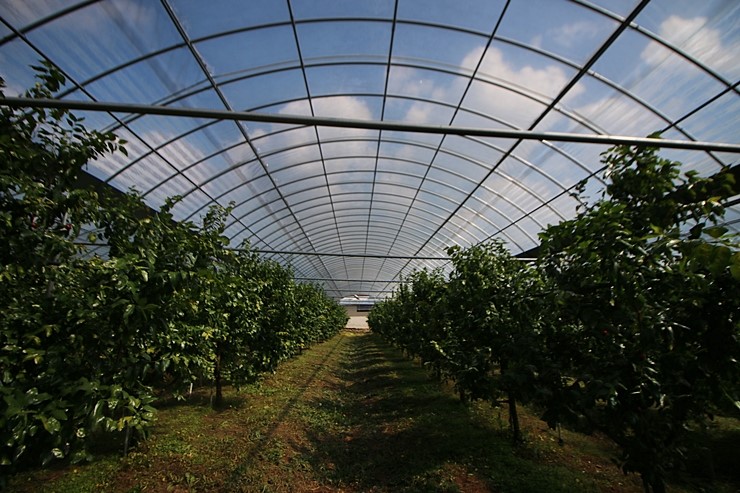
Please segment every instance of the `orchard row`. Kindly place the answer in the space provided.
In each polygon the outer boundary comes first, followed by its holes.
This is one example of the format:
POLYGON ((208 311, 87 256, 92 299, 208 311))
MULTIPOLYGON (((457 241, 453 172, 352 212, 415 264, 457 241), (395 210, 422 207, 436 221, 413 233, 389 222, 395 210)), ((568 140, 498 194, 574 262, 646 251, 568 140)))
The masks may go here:
POLYGON ((516 402, 527 402, 541 411, 543 419, 553 427, 562 423, 584 431, 600 430, 619 446, 623 471, 640 473, 647 491, 664 492, 666 474, 679 466, 687 445, 687 430, 700 425, 715 412, 737 413, 740 406, 740 260, 737 237, 716 225, 724 215, 723 200, 738 193, 735 168, 704 179, 691 172, 681 178, 678 164, 658 157, 655 150, 619 147, 604 154, 606 190, 598 202, 582 206, 574 219, 549 227, 542 233, 539 259, 532 265, 513 258, 501 243, 491 242, 464 249, 451 248, 451 273, 419 271, 408 277, 390 299, 374 307, 369 318, 370 328, 420 360, 438 376, 452 380, 462 399, 485 399, 508 406, 513 439, 520 440, 516 402))
MULTIPOLYGON (((228 241, 223 235, 228 209, 212 208, 200 225, 175 221, 171 213, 176 198, 154 213, 136 193, 108 197, 75 185, 85 164, 109 152, 126 152, 114 135, 88 131, 76 117, 61 110, 35 110, 25 113, 3 108, 0 114, 0 328, 0 472, 5 474, 24 464, 48 463, 56 458, 89 459, 89 444, 107 434, 119 435, 127 448, 130 438, 144 435, 154 416, 156 398, 162 394, 179 396, 194 383, 208 381, 215 384, 215 405, 220 404, 223 381, 239 386, 275 369, 279 363, 312 344, 329 338, 347 324, 346 311, 315 286, 295 283, 292 272, 274 262, 260 259, 246 247, 238 252, 224 248, 228 241), (96 231, 83 240, 108 246, 105 257, 87 255, 79 240, 83 230, 96 231)), ((51 97, 64 80, 58 73, 42 70, 41 83, 28 93, 34 97, 51 97)))

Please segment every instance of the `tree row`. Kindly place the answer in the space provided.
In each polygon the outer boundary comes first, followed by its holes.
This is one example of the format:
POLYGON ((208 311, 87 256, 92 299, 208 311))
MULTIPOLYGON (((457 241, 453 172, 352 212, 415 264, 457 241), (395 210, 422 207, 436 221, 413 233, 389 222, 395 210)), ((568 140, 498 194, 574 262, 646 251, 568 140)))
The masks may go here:
MULTIPOLYGON (((126 152, 122 142, 110 134, 88 131, 75 116, 64 111, 35 109, 25 112, 4 108, 0 110, 0 411, 0 458, 3 475, 22 465, 44 463, 65 457, 75 461, 90 458, 90 444, 110 434, 117 436, 126 448, 131 439, 145 434, 154 417, 157 398, 163 395, 178 396, 200 382, 211 382, 215 388, 214 404, 220 406, 224 381, 238 386, 252 381, 310 345, 328 338, 346 325, 346 311, 314 285, 296 283, 290 270, 275 262, 260 259, 245 246, 237 251, 224 248, 229 241, 223 236, 229 209, 213 207, 199 224, 174 221, 172 210, 178 198, 170 200, 158 211, 151 211, 137 193, 110 195, 77 186, 84 165, 109 152, 126 152), (90 245, 105 245, 105 255, 90 255, 90 245)), ((51 97, 64 81, 58 73, 40 67, 40 83, 28 93, 33 97, 51 97)))
POLYGON ((646 491, 664 492, 666 475, 679 467, 689 444, 690 429, 699 427, 716 412, 737 414, 740 406, 740 258, 737 236, 720 226, 727 197, 737 196, 736 167, 702 179, 695 172, 679 175, 679 163, 660 158, 654 148, 616 147, 603 155, 606 188, 598 200, 580 207, 575 218, 549 227, 541 235, 540 254, 535 264, 513 258, 502 243, 493 241, 465 248, 450 248, 451 266, 447 275, 440 271, 418 271, 409 276, 389 300, 375 306, 369 317, 370 328, 421 361, 437 376, 452 380, 462 400, 481 399, 508 406, 513 440, 521 440, 516 404, 526 402, 541 411, 542 419, 553 427, 562 424, 587 432, 598 430, 611 438, 621 449, 620 465, 626 471, 641 474, 646 491))

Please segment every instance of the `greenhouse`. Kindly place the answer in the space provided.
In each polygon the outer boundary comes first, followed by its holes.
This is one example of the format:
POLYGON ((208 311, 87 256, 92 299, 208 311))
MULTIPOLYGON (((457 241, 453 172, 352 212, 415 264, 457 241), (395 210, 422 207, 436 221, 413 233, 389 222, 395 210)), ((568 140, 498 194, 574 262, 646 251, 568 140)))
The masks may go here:
MULTIPOLYGON (((2 280, 4 402, 2 466, 9 471, 57 460, 91 461, 87 442, 98 427, 125 434, 124 451, 147 431, 162 391, 179 397, 205 381, 234 386, 251 385, 312 345, 326 343, 345 326, 345 305, 370 314, 370 329, 454 385, 462 401, 488 399, 541 406, 553 428, 567 422, 563 409, 544 401, 583 377, 580 422, 615 404, 612 418, 632 430, 627 433, 594 424, 619 446, 623 470, 640 474, 646 491, 662 492, 676 458, 645 468, 640 464, 665 445, 677 426, 740 409, 740 289, 740 2, 732 0, 248 0, 8 0, 0 3, 0 76, 2 80, 2 280), (627 407, 671 415, 671 426, 625 417, 627 407), (546 398, 513 388, 505 372, 548 394, 546 398), (660 435, 642 449, 630 444, 647 428, 660 435), (646 361, 625 371, 616 361, 629 352, 646 361), (543 348, 528 363, 510 346, 543 348), (555 313, 559 325, 578 328, 564 335, 542 320, 555 313), (698 394, 689 404, 679 400, 686 384, 698 394), (583 342, 602 332, 615 346, 583 342), (594 370, 598 360, 614 361, 613 372, 594 370), (518 331, 503 336, 491 318, 518 331), (578 354, 594 355, 588 368, 578 354), (660 378, 677 368, 675 381, 660 378), (613 382, 592 390, 591 381, 613 382), (557 351, 569 360, 547 359, 557 351)), ((350 491, 368 491, 372 485, 345 483, 350 491)), ((501 484, 488 482, 491 491, 509 491, 501 484)))

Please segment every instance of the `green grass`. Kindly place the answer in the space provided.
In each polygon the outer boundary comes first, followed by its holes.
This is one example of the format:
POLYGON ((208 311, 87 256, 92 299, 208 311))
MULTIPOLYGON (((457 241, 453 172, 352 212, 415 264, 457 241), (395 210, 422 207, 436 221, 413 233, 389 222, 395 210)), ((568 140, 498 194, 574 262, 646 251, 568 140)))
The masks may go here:
MULTIPOLYGON (((276 374, 239 392, 226 388, 227 407, 216 412, 209 405, 209 389, 202 389, 187 402, 164 405, 150 439, 138 445, 125 459, 108 455, 89 465, 28 472, 12 478, 9 490, 23 492, 166 492, 215 491, 234 492, 364 491, 383 492, 641 492, 639 479, 622 475, 609 459, 616 451, 607 440, 564 431, 565 446, 557 445, 557 435, 523 409, 522 421, 528 444, 513 449, 506 428, 507 418, 504 412, 481 403, 466 406, 460 403, 447 386, 432 381, 424 371, 373 335, 344 333, 282 365, 276 374)), ((708 438, 730 448, 738 434, 716 433, 708 438)), ((689 490, 673 488, 669 491, 701 491, 700 486, 689 490)), ((733 491, 730 486, 718 486, 716 491, 733 491)))

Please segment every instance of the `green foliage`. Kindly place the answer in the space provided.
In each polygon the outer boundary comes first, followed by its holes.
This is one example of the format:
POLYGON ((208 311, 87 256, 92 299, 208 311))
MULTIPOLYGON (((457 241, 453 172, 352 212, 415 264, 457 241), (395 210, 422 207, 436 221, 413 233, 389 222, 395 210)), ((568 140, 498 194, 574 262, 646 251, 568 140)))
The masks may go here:
POLYGON ((740 397, 740 248, 736 237, 716 224, 723 216, 722 200, 739 192, 732 173, 726 170, 706 179, 691 172, 681 178, 678 163, 659 158, 655 149, 618 147, 604 154, 607 186, 601 199, 574 217, 542 232, 541 258, 535 270, 511 258, 501 243, 479 244, 466 249, 450 248, 453 268, 446 282, 440 274, 414 273, 390 299, 374 307, 368 320, 371 329, 411 354, 422 358, 453 380, 463 399, 507 399, 514 438, 518 438, 515 402, 533 400, 543 409, 543 419, 553 426, 564 422, 585 431, 600 430, 614 440, 622 452, 619 461, 624 471, 641 473, 647 491, 663 492, 666 474, 682 464, 688 428, 699 426, 716 411, 737 408, 740 397))
MULTIPOLYGON (((200 225, 174 221, 175 197, 154 213, 135 192, 113 199, 75 186, 85 164, 109 152, 126 152, 114 135, 87 131, 80 120, 63 110, 33 109, 24 113, 3 107, 0 111, 0 359, 0 466, 4 475, 20 466, 67 458, 76 462, 90 458, 90 444, 99 436, 138 437, 144 436, 154 417, 155 397, 161 392, 179 393, 196 381, 213 381, 218 405, 223 381, 243 386, 314 343, 326 340, 346 324, 346 313, 316 286, 294 283, 292 272, 272 261, 261 260, 246 247, 237 252, 224 249, 229 208, 212 207, 200 225), (85 258, 75 240, 87 225, 101 232, 96 239, 109 247, 107 258, 85 258)), ((722 172, 709 178, 679 174, 679 164, 657 157, 655 149, 618 147, 605 154, 607 187, 601 199, 571 219, 542 232, 541 256, 537 270, 512 259, 502 244, 494 242, 450 251, 453 268, 448 280, 438 271, 413 273, 390 299, 376 306, 367 318, 371 328, 442 376, 452 379, 462 398, 508 402, 514 439, 519 439, 515 402, 533 400, 544 408, 543 418, 551 425, 561 422, 606 433, 620 448, 622 469, 641 473, 647 491, 663 492, 666 474, 682 462, 687 429, 740 402, 740 249, 736 237, 717 224, 723 216, 722 200, 739 192, 732 173, 722 172)), ((65 83, 61 74, 40 66, 39 83, 27 95, 50 98, 65 83)))
POLYGON ((655 150, 619 147, 604 155, 610 182, 602 199, 571 220, 549 228, 543 233, 541 267, 552 284, 553 324, 548 333, 549 374, 562 377, 553 379, 547 417, 551 424, 558 420, 577 422, 605 432, 621 447, 623 470, 640 472, 648 490, 663 491, 666 472, 680 463, 685 429, 710 415, 714 406, 729 398, 737 400, 740 312, 738 278, 733 272, 738 253, 737 240, 718 227, 705 228, 722 217, 721 196, 733 195, 734 182, 730 174, 722 173, 710 179, 700 179, 693 173, 680 180, 677 163, 657 157, 655 150))
MULTIPOLYGON (((57 459, 89 460, 91 444, 103 436, 119 435, 125 451, 131 438, 144 437, 154 418, 156 397, 161 392, 179 393, 195 381, 210 380, 216 384, 218 401, 223 380, 239 385, 251 381, 310 344, 326 339, 346 325, 345 310, 313 286, 295 285, 291 272, 275 263, 262 261, 246 247, 238 252, 223 249, 228 241, 223 235, 230 210, 214 206, 199 225, 174 221, 172 210, 178 199, 173 197, 157 213, 150 210, 137 193, 106 197, 76 186, 84 165, 109 152, 126 152, 115 136, 86 130, 81 121, 66 111, 33 109, 25 113, 5 108, 0 111, 0 280, 0 472, 3 476, 21 466, 50 462, 57 459), (109 247, 106 258, 82 256, 82 247, 75 243, 83 227, 100 232, 88 238, 109 247), (299 303, 303 307, 298 315, 292 311, 299 303)), ((27 94, 31 97, 51 97, 65 81, 54 69, 40 67, 39 84, 27 94)))
POLYGON ((376 306, 367 320, 371 328, 411 354, 418 356, 439 375, 453 380, 462 399, 487 399, 497 406, 504 396, 509 405, 514 441, 521 440, 515 402, 530 399, 536 374, 536 362, 539 358, 538 331, 542 300, 540 282, 536 271, 512 257, 500 242, 490 242, 465 249, 451 248, 448 253, 452 256, 453 270, 448 281, 438 272, 417 271, 401 285, 393 298, 376 306))
POLYGON ((453 321, 454 347, 461 365, 455 378, 458 385, 467 390, 472 398, 485 398, 497 401, 501 392, 505 393, 509 399, 524 397, 527 388, 531 387, 534 374, 534 362, 537 358, 537 333, 539 321, 538 298, 538 279, 535 271, 512 257, 499 241, 474 246, 464 250, 456 248, 450 249, 454 269, 450 276, 448 291, 448 317, 453 321))
MULTIPOLYGON (((98 429, 119 429, 124 424, 136 427, 149 418, 148 401, 124 390, 113 382, 102 382, 98 373, 70 371, 72 361, 84 361, 86 348, 100 340, 99 328, 78 327, 95 315, 85 305, 87 297, 70 304, 70 299, 97 270, 98 264, 77 268, 79 248, 73 243, 82 225, 98 218, 97 194, 91 191, 75 189, 74 185, 84 165, 105 153, 116 151, 121 143, 113 135, 87 131, 80 120, 63 110, 32 109, 26 113, 4 108, 0 112, 0 234, 4 240, 0 244, 0 357, 2 412, 0 419, 2 446, 0 460, 4 468, 10 464, 40 461, 44 463, 68 455, 77 460, 87 456, 80 446, 98 429), (135 417, 123 416, 127 411, 134 411, 135 417)), ((41 82, 25 94, 29 97, 49 97, 65 83, 63 77, 46 67, 38 67, 41 82)), ((95 366, 95 360, 84 363, 95 366)))

